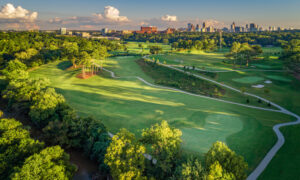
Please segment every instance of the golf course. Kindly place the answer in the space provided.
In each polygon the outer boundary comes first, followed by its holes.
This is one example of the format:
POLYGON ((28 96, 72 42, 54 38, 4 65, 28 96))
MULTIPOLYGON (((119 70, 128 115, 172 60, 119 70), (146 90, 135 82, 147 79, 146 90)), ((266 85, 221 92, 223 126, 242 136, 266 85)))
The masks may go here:
MULTIPOLYGON (((120 128, 125 128, 133 132, 136 136, 140 136, 143 129, 147 128, 156 123, 165 120, 171 125, 181 130, 183 134, 182 141, 184 154, 192 154, 202 158, 214 142, 223 141, 233 150, 244 157, 249 166, 249 174, 254 170, 277 141, 277 137, 273 130, 273 126, 277 124, 295 121, 294 117, 280 112, 275 106, 269 106, 267 102, 261 102, 256 98, 224 87, 225 94, 221 97, 212 97, 186 92, 176 88, 170 88, 156 84, 155 80, 145 73, 136 61, 143 59, 141 55, 135 56, 119 56, 108 58, 104 60, 94 60, 95 63, 102 63, 104 68, 99 74, 87 79, 79 79, 75 76, 80 73, 81 69, 68 69, 72 64, 68 61, 62 61, 46 64, 30 72, 31 77, 50 79, 52 87, 64 96, 68 104, 76 110, 80 116, 91 116, 102 121, 111 133, 117 133, 120 128), (113 71, 115 77, 111 76, 113 71)), ((300 82, 282 69, 276 57, 268 61, 263 60, 251 63, 249 67, 234 67, 223 62, 224 58, 224 52, 215 52, 209 53, 203 52, 170 53, 149 56, 150 61, 154 59, 165 65, 181 70, 183 66, 196 67, 187 71, 237 89, 243 88, 246 92, 254 94, 267 99, 297 114, 300 108, 299 99, 296 95, 300 87, 300 82), (263 88, 256 88, 252 85, 263 85, 263 88)), ((285 146, 293 147, 295 142, 291 140, 293 133, 299 129, 295 127, 285 127, 283 132, 287 141, 283 147, 277 154, 263 174, 264 178, 275 178, 274 169, 279 169, 281 159, 289 151, 294 150, 285 146), (268 168, 272 168, 272 174, 268 173, 268 168), (291 131, 285 131, 290 128, 291 131)), ((129 45, 129 51, 140 52, 136 42, 129 45)), ((270 50, 265 49, 268 54, 270 50)))

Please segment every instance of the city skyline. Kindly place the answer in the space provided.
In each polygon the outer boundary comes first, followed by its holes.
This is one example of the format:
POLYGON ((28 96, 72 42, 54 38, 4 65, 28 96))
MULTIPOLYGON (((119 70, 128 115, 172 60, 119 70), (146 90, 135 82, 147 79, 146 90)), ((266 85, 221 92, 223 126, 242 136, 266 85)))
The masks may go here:
POLYGON ((219 0, 213 2, 209 2, 189 0, 184 3, 177 1, 168 1, 160 2, 156 0, 150 2, 140 2, 133 0, 125 2, 117 1, 111 1, 99 2, 92 0, 84 1, 59 1, 55 0, 51 1, 46 0, 41 2, 34 0, 13 0, 9 1, 5 0, 0 2, 0 29, 56 29, 60 27, 66 27, 70 29, 80 29, 85 30, 100 29, 106 27, 113 29, 128 29, 133 30, 143 26, 156 26, 160 29, 164 29, 168 27, 174 27, 176 28, 185 27, 187 23, 200 24, 206 22, 209 26, 213 26, 218 28, 227 27, 229 28, 233 21, 241 26, 252 23, 256 23, 265 28, 272 26, 287 28, 292 27, 300 30, 300 12, 296 11, 299 6, 300 2, 294 0, 290 0, 283 2, 266 0, 267 2, 262 3, 258 1, 246 2, 239 2, 235 0, 226 1, 226 3, 219 0))

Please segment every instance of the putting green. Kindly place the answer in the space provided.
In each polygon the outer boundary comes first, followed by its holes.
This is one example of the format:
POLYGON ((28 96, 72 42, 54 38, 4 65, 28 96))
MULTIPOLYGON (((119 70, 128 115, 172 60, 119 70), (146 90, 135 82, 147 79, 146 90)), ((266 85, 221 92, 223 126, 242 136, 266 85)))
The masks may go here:
POLYGON ((202 152, 206 152, 210 149, 208 147, 212 144, 217 141, 221 141, 226 142, 226 138, 230 135, 238 132, 242 130, 243 124, 238 115, 210 114, 204 120, 201 116, 197 116, 197 120, 204 124, 201 126, 196 126, 188 128, 182 128, 183 136, 183 147, 187 150, 192 152, 196 149, 202 152))
POLYGON ((248 76, 250 77, 245 77, 232 79, 233 81, 241 83, 250 84, 256 83, 260 82, 264 80, 264 78, 255 76, 248 76))
POLYGON ((287 78, 283 76, 272 75, 268 75, 267 77, 273 80, 282 81, 287 82, 291 82, 292 80, 287 78))

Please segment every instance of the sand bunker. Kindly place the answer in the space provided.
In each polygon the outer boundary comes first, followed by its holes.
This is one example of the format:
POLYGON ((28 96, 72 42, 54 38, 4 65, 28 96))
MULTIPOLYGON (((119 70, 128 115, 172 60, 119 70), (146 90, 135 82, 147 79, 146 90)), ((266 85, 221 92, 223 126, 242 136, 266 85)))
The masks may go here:
POLYGON ((263 82, 266 84, 271 84, 273 82, 269 80, 267 80, 263 82))
POLYGON ((256 85, 252 85, 253 88, 263 88, 265 86, 263 85, 260 84, 256 85))

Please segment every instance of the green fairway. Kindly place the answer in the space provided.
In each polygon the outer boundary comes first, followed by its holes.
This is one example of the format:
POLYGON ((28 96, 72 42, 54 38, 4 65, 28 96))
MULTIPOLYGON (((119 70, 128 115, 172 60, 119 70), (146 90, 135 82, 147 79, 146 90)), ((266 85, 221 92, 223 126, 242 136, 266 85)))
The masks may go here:
POLYGON ((150 58, 159 60, 161 63, 165 63, 170 65, 193 66, 200 69, 211 71, 224 71, 240 69, 264 69, 268 70, 273 69, 282 69, 283 65, 281 61, 276 61, 279 56, 275 54, 281 52, 281 48, 263 48, 263 53, 260 58, 262 58, 265 56, 270 55, 275 56, 269 60, 259 60, 253 61, 249 67, 241 67, 237 65, 235 66, 223 62, 226 60, 224 54, 230 52, 227 48, 220 52, 208 52, 193 50, 166 54, 160 55, 151 55, 150 58))
POLYGON ((119 78, 113 79, 107 75, 97 76, 84 80, 75 77, 80 70, 64 70, 71 64, 68 62, 58 62, 42 66, 36 70, 31 72, 31 76, 36 77, 46 77, 50 79, 53 87, 64 96, 69 104, 76 109, 79 115, 88 116, 93 116, 97 119, 102 120, 112 133, 116 133, 121 128, 126 128, 138 135, 140 135, 142 129, 166 119, 171 124, 183 131, 183 146, 186 153, 193 153, 201 156, 208 150, 212 143, 218 140, 227 142, 228 146, 245 157, 250 166, 250 170, 254 168, 276 141, 276 138, 272 130, 272 125, 292 120, 292 118, 283 114, 248 108, 204 98, 193 96, 170 90, 151 87, 136 79, 135 76, 138 76, 153 84, 153 80, 144 74, 135 62, 136 57, 119 57, 106 60, 105 67, 114 71, 119 78))
MULTIPOLYGON (((136 42, 126 42, 125 44, 129 53, 132 54, 139 55, 144 54, 142 55, 150 54, 149 49, 148 47, 150 46, 157 45, 161 47, 163 52, 167 52, 171 51, 171 46, 167 44, 158 43, 154 43, 136 42), (144 47, 143 48, 139 47, 139 43, 140 44, 144 47)), ((111 52, 114 54, 124 53, 126 51, 122 51, 118 50, 120 51, 111 52)))
POLYGON ((251 84, 260 82, 264 80, 263 78, 255 76, 250 76, 246 77, 240 78, 231 79, 236 82, 249 84, 249 83, 251 84))

